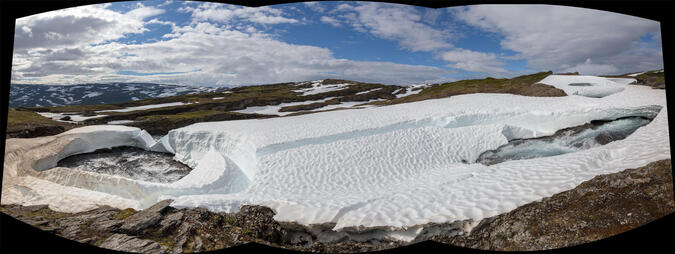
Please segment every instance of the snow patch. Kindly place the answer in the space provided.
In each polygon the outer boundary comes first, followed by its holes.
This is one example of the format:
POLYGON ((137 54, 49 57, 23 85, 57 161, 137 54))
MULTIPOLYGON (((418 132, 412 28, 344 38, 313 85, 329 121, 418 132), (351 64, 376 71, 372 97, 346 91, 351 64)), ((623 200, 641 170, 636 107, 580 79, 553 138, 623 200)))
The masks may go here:
POLYGON ((129 107, 122 109, 117 109, 107 110, 95 111, 98 112, 129 112, 139 110, 167 107, 183 105, 191 104, 192 103, 178 102, 175 102, 171 103, 156 104, 140 106, 133 107, 129 107))
POLYGON ((109 124, 114 125, 117 124, 123 124, 132 123, 135 121, 131 120, 113 120, 115 121, 110 121, 106 123, 109 124))
POLYGON ((39 112, 36 112, 40 115, 57 121, 64 122, 80 122, 88 119, 99 118, 107 116, 108 115, 105 115, 83 116, 79 114, 63 113, 40 112, 39 112), (70 117, 70 120, 60 120, 63 118, 67 116, 70 117))
POLYGON ((599 98, 623 91, 625 86, 630 83, 635 81, 634 79, 608 78, 593 76, 571 75, 550 75, 537 83, 540 83, 553 86, 564 91, 568 95, 576 95, 599 98))
POLYGON ((377 88, 369 90, 356 93, 356 95, 366 94, 374 91, 380 90, 383 88, 377 88))
POLYGON ((240 110, 232 111, 235 112, 251 114, 261 114, 274 115, 278 115, 282 116, 290 114, 295 113, 294 111, 284 112, 279 112, 280 108, 291 106, 304 105, 321 102, 324 102, 336 98, 334 97, 328 97, 320 100, 308 101, 297 102, 285 103, 281 103, 277 105, 256 106, 250 107, 240 110))
POLYGON ((334 84, 326 85, 322 84, 323 80, 319 81, 312 81, 311 83, 312 87, 295 90, 292 90, 295 92, 302 93, 301 96, 303 96, 317 94, 334 91, 337 91, 345 89, 351 84, 347 83, 339 84, 334 84))
POLYGON ((99 96, 103 94, 102 92, 91 92, 86 94, 81 98, 87 98, 99 96))

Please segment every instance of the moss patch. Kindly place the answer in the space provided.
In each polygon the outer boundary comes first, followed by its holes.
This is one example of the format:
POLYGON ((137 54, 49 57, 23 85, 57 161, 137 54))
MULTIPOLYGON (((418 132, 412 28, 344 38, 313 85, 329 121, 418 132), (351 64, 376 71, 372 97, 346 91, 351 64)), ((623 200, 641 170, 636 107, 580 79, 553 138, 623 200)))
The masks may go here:
MULTIPOLYGON (((19 110, 12 108, 8 108, 7 129, 7 134, 16 133, 26 130, 33 130, 39 127, 46 127, 59 128, 65 130, 69 129, 74 127, 75 125, 70 124, 56 121, 42 116, 36 113, 28 111, 23 110, 19 110)), ((13 136, 9 135, 11 137, 13 136)))
POLYGON ((132 208, 129 208, 125 209, 116 214, 114 217, 115 220, 123 220, 127 218, 136 213, 136 211, 132 208))
POLYGON ((375 104, 393 104, 411 102, 432 99, 449 97, 457 95, 477 93, 505 93, 529 96, 549 97, 550 96, 566 96, 565 92, 552 86, 537 83, 553 73, 552 72, 542 72, 534 74, 521 76, 510 79, 497 79, 489 77, 484 79, 463 80, 439 85, 426 88, 417 94, 399 98, 388 102, 372 103, 375 104))

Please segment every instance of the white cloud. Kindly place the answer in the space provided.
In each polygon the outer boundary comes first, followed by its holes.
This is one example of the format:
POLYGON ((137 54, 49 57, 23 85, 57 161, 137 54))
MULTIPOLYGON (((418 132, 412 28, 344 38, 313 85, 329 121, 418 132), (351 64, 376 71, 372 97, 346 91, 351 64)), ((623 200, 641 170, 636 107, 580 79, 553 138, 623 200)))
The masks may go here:
POLYGON ((169 5, 173 3, 173 0, 167 0, 163 3, 158 5, 158 7, 161 7, 169 5))
POLYGON ((303 4, 312 10, 318 13, 322 13, 326 10, 325 9, 319 2, 304 2, 303 4))
POLYGON ((618 69, 610 64, 594 64, 589 57, 585 62, 563 70, 563 72, 578 72, 581 74, 599 75, 608 74, 613 74, 617 73, 618 69))
POLYGON ((656 66, 663 66, 660 48, 647 55, 634 55, 641 37, 650 34, 660 34, 658 22, 626 15, 589 9, 548 5, 477 5, 468 7, 450 8, 450 13, 469 24, 490 32, 502 34, 501 47, 518 53, 518 57, 526 60, 529 67, 541 70, 561 70, 575 66, 602 71, 630 72, 634 70, 636 58, 656 66), (593 59, 593 63, 586 63, 588 59, 593 59))
POLYGON ((340 27, 342 26, 340 21, 334 18, 333 18, 326 16, 322 16, 319 21, 330 24, 335 27, 340 27))
POLYGON ((141 3, 137 3, 137 8, 134 9, 126 13, 125 16, 126 16, 139 20, 143 20, 149 17, 155 16, 164 13, 164 10, 153 7, 147 7, 145 6, 141 3))
POLYGON ((106 9, 101 5, 88 5, 49 12, 17 19, 15 26, 14 48, 16 53, 24 53, 28 49, 69 47, 100 43, 121 38, 128 34, 146 32, 143 19, 164 12, 152 7, 141 6, 125 14, 120 13, 106 9))
MULTIPOLYGON (((397 41, 400 46, 411 51, 432 51, 440 49, 453 47, 450 41, 452 35, 449 29, 436 29, 424 23, 423 16, 414 7, 394 4, 368 3, 363 3, 355 6, 344 4, 339 5, 335 10, 347 13, 336 16, 350 25, 356 30, 362 32, 367 32, 381 38, 397 41)), ((427 15, 428 18, 436 20, 433 15, 427 15)))
POLYGON ((33 55, 16 55, 12 75, 13 82, 54 83, 109 82, 115 81, 130 82, 151 82, 196 85, 228 85, 259 84, 329 78, 344 78, 368 82, 380 82, 394 84, 404 84, 440 79, 449 70, 429 66, 409 65, 385 62, 370 62, 336 59, 331 51, 320 47, 288 44, 253 29, 246 32, 236 30, 232 27, 205 22, 198 22, 183 26, 174 26, 172 36, 167 36, 167 40, 141 44, 128 45, 117 42, 89 46, 80 48, 72 47, 61 50, 32 50, 33 55), (142 73, 161 73, 182 72, 178 74, 166 75, 132 76, 116 74, 124 69, 142 73), (26 79, 37 79, 32 82, 26 79))
POLYGON ((507 73, 508 71, 501 67, 506 63, 499 61, 494 53, 486 53, 462 49, 455 49, 450 51, 446 51, 439 54, 437 58, 454 63, 447 66, 472 72, 481 72, 496 75, 507 73))
POLYGON ((179 10, 186 12, 192 12, 192 16, 195 21, 204 21, 229 22, 235 19, 242 19, 250 22, 262 24, 296 23, 300 21, 292 18, 283 17, 283 10, 273 8, 265 6, 252 8, 253 7, 242 7, 238 6, 214 3, 203 3, 195 8, 189 7, 183 7, 179 10))

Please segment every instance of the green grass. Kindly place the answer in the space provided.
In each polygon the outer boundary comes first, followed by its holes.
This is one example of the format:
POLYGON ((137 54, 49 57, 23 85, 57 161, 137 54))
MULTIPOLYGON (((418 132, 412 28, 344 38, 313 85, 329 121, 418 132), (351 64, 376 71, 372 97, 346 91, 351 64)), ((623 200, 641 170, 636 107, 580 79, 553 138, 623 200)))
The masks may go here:
POLYGON ((636 76, 635 78, 639 80, 641 79, 653 83, 665 83, 665 72, 648 72, 636 76))
MULTIPOLYGON (((221 114, 225 112, 209 110, 205 110, 203 111, 194 111, 168 115, 157 115, 145 116, 139 117, 140 120, 155 121, 163 120, 176 121, 180 121, 194 119, 204 118, 213 115, 221 114)), ((234 114, 243 114, 241 113, 231 112, 234 114)))
POLYGON ((552 72, 542 72, 534 74, 521 76, 510 79, 497 79, 489 77, 482 79, 463 80, 439 85, 426 88, 417 94, 395 99, 389 102, 377 103, 375 104, 393 104, 418 101, 429 99, 443 98, 457 95, 477 93, 503 93, 516 94, 530 96, 565 96, 563 91, 552 87, 537 83, 553 73, 552 72))
POLYGON ((49 123, 58 122, 42 116, 34 112, 17 110, 9 107, 8 112, 8 117, 7 121, 8 125, 12 125, 26 123, 49 123))
POLYGON ((42 111, 47 112, 75 112, 96 111, 100 110, 119 109, 124 108, 123 106, 119 106, 116 104, 103 104, 99 105, 73 105, 69 106, 47 107, 33 107, 25 108, 33 111, 42 112, 42 111))
POLYGON ((39 126, 55 126, 72 127, 72 125, 67 123, 59 122, 42 116, 36 113, 28 111, 18 110, 12 108, 8 108, 7 128, 7 132, 15 132, 34 127, 39 126))

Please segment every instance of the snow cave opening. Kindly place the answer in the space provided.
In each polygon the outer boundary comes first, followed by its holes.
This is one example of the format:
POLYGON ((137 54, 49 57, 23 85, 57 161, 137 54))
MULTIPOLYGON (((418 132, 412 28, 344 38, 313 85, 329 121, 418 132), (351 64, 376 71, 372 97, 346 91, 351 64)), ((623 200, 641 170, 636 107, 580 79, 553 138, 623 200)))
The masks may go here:
POLYGON ((521 160, 553 156, 585 150, 604 145, 619 140, 625 139, 639 128, 648 124, 655 118, 651 116, 628 116, 610 120, 594 120, 589 123, 559 130, 555 134, 548 136, 532 138, 511 140, 506 144, 495 149, 486 151, 480 154, 476 162, 489 166, 511 160, 521 160))
POLYGON ((192 169, 188 166, 173 159, 173 154, 149 151, 134 147, 121 146, 108 149, 99 149, 93 152, 73 155, 58 161, 57 166, 70 168, 78 170, 94 172, 104 174, 120 176, 133 179, 151 182, 166 183, 174 182, 189 174, 192 169))

